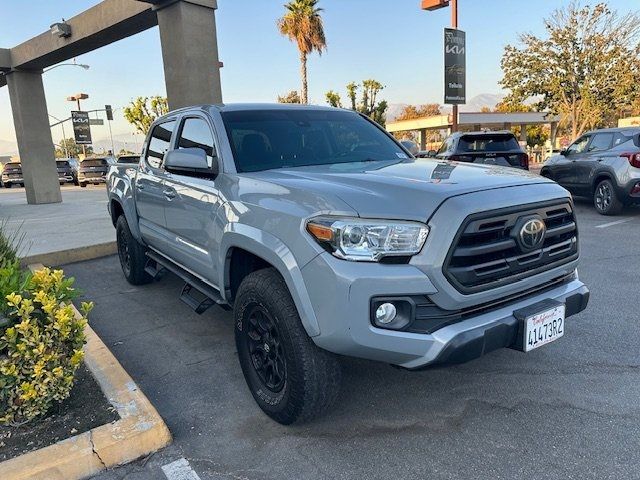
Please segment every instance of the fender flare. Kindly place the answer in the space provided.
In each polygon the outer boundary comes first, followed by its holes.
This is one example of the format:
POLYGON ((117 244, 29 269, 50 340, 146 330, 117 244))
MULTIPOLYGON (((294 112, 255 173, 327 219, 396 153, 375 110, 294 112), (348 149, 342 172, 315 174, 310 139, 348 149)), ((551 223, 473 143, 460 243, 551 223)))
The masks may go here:
POLYGON ((224 265, 219 271, 218 285, 223 286, 220 290, 222 295, 226 297, 226 290, 228 282, 227 273, 230 260, 229 252, 233 247, 241 248, 261 258, 273 266, 283 277, 298 311, 303 325, 309 337, 319 336, 320 332, 319 324, 311 303, 300 268, 293 254, 283 242, 273 235, 253 227, 237 223, 230 223, 225 226, 219 250, 218 265, 224 265))
POLYGON ((122 201, 125 200, 115 195, 110 195, 109 200, 109 212, 113 219, 113 213, 111 210, 111 206, 113 202, 117 203, 122 210, 132 235, 138 242, 144 243, 141 234, 138 223, 138 218, 134 203, 132 198, 129 198, 129 201, 122 201))

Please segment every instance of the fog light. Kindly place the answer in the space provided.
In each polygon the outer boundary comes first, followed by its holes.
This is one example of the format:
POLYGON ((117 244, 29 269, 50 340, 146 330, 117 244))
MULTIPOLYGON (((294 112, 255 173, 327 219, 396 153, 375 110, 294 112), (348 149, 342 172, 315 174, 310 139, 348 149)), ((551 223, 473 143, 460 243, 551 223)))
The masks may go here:
POLYGON ((391 322, 395 319, 397 312, 396 307, 391 303, 382 303, 377 309, 375 315, 377 323, 383 324, 387 324, 391 322))

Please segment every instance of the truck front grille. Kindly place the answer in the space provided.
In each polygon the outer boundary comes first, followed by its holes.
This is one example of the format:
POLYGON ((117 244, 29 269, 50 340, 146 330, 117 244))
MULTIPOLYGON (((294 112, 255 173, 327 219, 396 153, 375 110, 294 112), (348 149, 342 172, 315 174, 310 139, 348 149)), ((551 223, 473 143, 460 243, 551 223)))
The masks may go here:
POLYGON ((578 232, 572 206, 568 201, 515 207, 476 214, 467 217, 456 236, 443 267, 443 273, 456 289, 463 293, 474 293, 505 285, 572 261, 578 257, 578 232), (524 247, 519 235, 523 222, 530 218, 541 219, 547 229, 542 243, 531 250, 524 247))

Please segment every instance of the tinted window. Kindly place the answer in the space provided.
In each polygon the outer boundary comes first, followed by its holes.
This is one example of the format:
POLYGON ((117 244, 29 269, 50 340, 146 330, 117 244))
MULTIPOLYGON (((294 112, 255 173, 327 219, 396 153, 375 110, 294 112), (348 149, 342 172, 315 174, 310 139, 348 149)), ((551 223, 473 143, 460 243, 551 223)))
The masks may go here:
POLYGON ((21 170, 21 166, 20 164, 12 163, 14 164, 8 163, 4 165, 4 172, 14 171, 18 171, 21 170))
POLYGON ((614 133, 599 133, 594 135, 593 139, 590 144, 588 150, 591 152, 603 151, 607 150, 611 148, 614 137, 614 133))
POLYGON ((169 148, 171 136, 176 122, 173 120, 155 126, 151 135, 147 149, 145 161, 153 168, 159 168, 161 165, 165 154, 169 148))
POLYGON ((591 136, 586 134, 585 136, 581 137, 568 148, 567 151, 568 154, 574 154, 581 153, 585 150, 591 136))
POLYGON ((81 162, 81 166, 84 167, 95 167, 106 166, 108 162, 104 159, 86 159, 81 162))
POLYGON ((458 150, 461 152, 501 152, 515 150, 519 150, 520 147, 518 142, 513 135, 506 135, 465 135, 460 138, 458 145, 458 150))
POLYGON ((117 163, 138 163, 140 158, 139 156, 135 156, 131 155, 133 156, 119 156, 117 159, 117 163))
POLYGON ((633 134, 626 132, 618 132, 614 134, 612 149, 613 148, 621 147, 624 148, 628 148, 632 146, 632 143, 627 143, 633 141, 633 134))
POLYGON ((212 133, 208 124, 203 118, 187 118, 184 121, 178 144, 178 148, 201 148, 206 152, 209 168, 213 165, 216 155, 212 133))
POLYGON ((370 122, 353 112, 341 111, 292 109, 284 110, 231 111, 222 113, 223 119, 238 171, 243 172, 257 171, 276 168, 370 161, 398 161, 408 156, 392 139, 370 122))
POLYGON ((58 168, 64 167, 68 167, 70 166, 68 161, 57 161, 56 163, 58 168))

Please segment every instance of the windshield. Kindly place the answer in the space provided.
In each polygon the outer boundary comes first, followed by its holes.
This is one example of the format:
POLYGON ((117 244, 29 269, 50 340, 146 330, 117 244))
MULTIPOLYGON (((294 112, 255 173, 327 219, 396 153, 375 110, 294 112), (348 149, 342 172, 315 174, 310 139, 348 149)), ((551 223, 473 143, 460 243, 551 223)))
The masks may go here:
POLYGON ((475 136, 471 135, 462 136, 459 141, 459 150, 462 152, 501 152, 515 150, 519 150, 520 148, 519 144, 515 137, 507 134, 493 135, 484 134, 475 136))
POLYGON ((70 165, 68 161, 57 161, 56 163, 58 168, 67 167, 71 166, 70 165))
POLYGON ((222 116, 233 153, 238 172, 252 172, 276 168, 387 160, 395 160, 409 158, 405 151, 376 126, 359 115, 348 111, 308 110, 277 110, 250 110, 223 112, 222 116))
POLYGON ((19 164, 13 163, 15 164, 8 163, 6 165, 5 163, 4 170, 6 172, 13 171, 17 171, 21 170, 21 165, 19 164))

